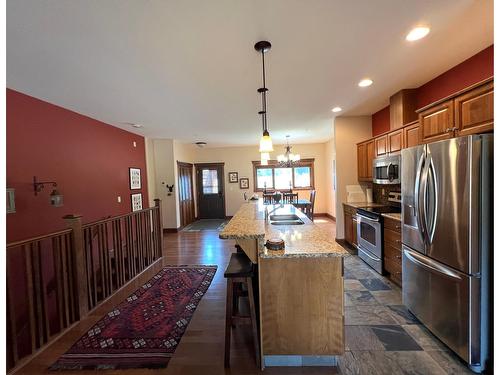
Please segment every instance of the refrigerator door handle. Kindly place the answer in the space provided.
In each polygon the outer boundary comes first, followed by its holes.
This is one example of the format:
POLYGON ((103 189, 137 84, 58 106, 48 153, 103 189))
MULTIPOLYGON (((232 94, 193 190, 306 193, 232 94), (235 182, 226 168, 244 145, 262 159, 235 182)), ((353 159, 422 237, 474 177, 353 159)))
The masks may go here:
POLYGON ((426 210, 427 203, 426 194, 428 186, 428 171, 430 158, 429 158, 426 149, 426 154, 425 161, 419 174, 418 182, 418 193, 417 191, 418 201, 417 208, 418 212, 418 216, 417 218, 421 235, 425 244, 428 245, 430 244, 429 239, 427 228, 427 208, 426 210))
POLYGON ((417 167, 414 190, 414 207, 413 205, 414 216, 416 216, 418 227, 418 232, 421 240, 424 241, 423 234, 423 227, 421 218, 420 201, 421 176, 425 160, 425 148, 423 153, 420 157, 417 167))
POLYGON ((404 254, 406 258, 414 263, 434 272, 440 274, 444 275, 457 280, 462 280, 460 274, 448 268, 441 265, 436 262, 413 251, 404 248, 404 254))
POLYGON ((429 174, 428 178, 430 178, 430 183, 429 185, 431 188, 430 194, 433 196, 432 219, 430 226, 427 231, 429 238, 429 244, 431 244, 433 240, 436 228, 437 220, 437 209, 439 206, 438 198, 439 200, 438 193, 437 178, 433 161, 431 156, 430 158, 429 169, 429 174))

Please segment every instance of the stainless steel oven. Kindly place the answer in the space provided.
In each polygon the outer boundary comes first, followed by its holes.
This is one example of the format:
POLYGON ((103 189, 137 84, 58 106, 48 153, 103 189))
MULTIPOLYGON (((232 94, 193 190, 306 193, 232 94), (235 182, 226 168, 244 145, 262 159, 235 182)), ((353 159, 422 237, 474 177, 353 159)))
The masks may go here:
POLYGON ((373 182, 377 184, 400 184, 401 181, 400 176, 400 155, 392 155, 379 158, 373 159, 373 182))
POLYGON ((357 216, 357 232, 358 252, 358 256, 379 273, 382 274, 382 227, 380 218, 369 217, 364 215, 358 211, 357 216))

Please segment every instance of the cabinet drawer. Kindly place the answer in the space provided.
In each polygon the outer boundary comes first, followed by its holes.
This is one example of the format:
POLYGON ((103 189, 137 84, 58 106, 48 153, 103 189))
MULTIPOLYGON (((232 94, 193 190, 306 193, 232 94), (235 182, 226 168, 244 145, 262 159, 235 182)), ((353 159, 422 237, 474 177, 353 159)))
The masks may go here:
POLYGON ((401 231, 401 222, 397 220, 391 219, 389 219, 385 217, 384 220, 384 228, 390 229, 394 231, 399 232, 401 231))
POLYGON ((387 259, 397 263, 401 263, 402 259, 402 253, 401 249, 394 248, 393 246, 388 243, 384 243, 384 259, 387 259))
POLYGON ((386 228, 384 231, 384 242, 388 243, 395 248, 399 249, 400 248, 402 243, 401 233, 386 228))

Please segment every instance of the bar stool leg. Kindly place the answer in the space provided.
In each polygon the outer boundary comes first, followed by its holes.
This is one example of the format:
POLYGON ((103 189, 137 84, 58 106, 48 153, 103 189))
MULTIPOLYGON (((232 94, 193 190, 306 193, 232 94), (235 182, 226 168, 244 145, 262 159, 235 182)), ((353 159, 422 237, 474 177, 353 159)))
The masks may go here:
POLYGON ((260 367, 260 357, 258 331, 257 327, 256 312, 254 296, 253 287, 253 280, 250 277, 246 279, 248 290, 248 296, 250 308, 251 321, 253 337, 256 360, 257 366, 260 367))
POLYGON ((233 308, 233 283, 231 278, 227 278, 227 285, 226 314, 225 337, 224 365, 226 369, 230 367, 230 353, 231 339, 231 335, 233 308))

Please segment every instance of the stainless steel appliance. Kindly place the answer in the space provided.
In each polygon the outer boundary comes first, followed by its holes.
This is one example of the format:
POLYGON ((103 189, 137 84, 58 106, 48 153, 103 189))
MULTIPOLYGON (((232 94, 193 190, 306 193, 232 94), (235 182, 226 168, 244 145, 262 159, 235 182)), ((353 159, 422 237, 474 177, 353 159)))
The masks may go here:
POLYGON ((373 162, 373 183, 380 184, 400 184, 400 155, 393 155, 389 156, 386 156, 374 159, 373 162))
POLYGON ((402 182, 403 292, 403 302, 413 314, 443 342, 469 364, 470 368, 477 372, 483 371, 488 360, 490 349, 491 299, 492 205, 492 174, 493 136, 489 134, 461 137, 402 150, 402 182))
POLYGON ((382 274, 383 270, 383 237, 383 219, 381 215, 382 213, 393 212, 400 212, 400 207, 384 206, 378 207, 368 207, 358 208, 356 217, 357 223, 357 234, 358 256, 379 273, 382 274))

